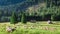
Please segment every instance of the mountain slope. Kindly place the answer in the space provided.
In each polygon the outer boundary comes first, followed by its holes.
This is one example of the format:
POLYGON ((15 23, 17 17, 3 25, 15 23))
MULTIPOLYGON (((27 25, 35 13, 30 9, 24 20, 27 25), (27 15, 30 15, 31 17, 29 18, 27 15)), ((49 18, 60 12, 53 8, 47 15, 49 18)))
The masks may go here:
POLYGON ((43 0, 41 1, 42 0, 38 0, 32 1, 27 0, 23 1, 19 3, 6 5, 0 6, 0 10, 5 11, 9 11, 9 13, 13 11, 22 11, 23 9, 23 11, 27 9, 29 7, 30 7, 34 5, 38 5, 38 1, 39 3, 43 3, 43 0))
POLYGON ((10 5, 23 2, 24 1, 26 0, 0 0, 0 6, 10 5))

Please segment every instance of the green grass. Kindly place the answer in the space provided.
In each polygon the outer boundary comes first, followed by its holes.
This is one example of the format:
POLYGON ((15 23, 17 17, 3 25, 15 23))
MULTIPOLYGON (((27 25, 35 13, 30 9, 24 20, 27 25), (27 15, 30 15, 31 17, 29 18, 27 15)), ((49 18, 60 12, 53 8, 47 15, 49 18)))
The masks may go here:
POLYGON ((20 22, 14 26, 13 24, 9 24, 9 22, 5 23, 0 23, 0 34, 60 34, 60 21, 53 21, 54 24, 47 24, 47 22, 46 21, 42 21, 40 22, 32 23, 28 22, 27 24, 20 23, 20 22), (15 27, 17 27, 15 31, 11 33, 8 33, 6 30, 7 25, 8 26, 15 27))

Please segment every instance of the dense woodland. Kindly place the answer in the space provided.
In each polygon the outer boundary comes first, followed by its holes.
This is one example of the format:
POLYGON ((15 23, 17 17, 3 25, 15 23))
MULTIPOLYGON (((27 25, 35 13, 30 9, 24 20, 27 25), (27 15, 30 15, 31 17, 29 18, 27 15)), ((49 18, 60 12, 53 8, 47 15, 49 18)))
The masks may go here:
POLYGON ((47 20, 60 21, 60 0, 27 0, 22 2, 21 3, 13 4, 14 5, 0 6, 0 22, 7 22, 7 21, 10 21, 10 18, 12 15, 13 12, 15 12, 16 15, 17 15, 17 19, 18 21, 21 21, 21 19, 22 17, 21 17, 23 13, 25 14, 26 18, 25 19, 26 19, 26 21, 30 21, 30 20, 37 20, 37 21, 47 21, 47 20), (41 7, 41 4, 44 4, 44 6, 41 7), (36 8, 36 5, 39 6, 36 8), (32 9, 31 11, 30 9, 32 9), (33 7, 31 8, 31 7, 33 7), (30 8, 30 9, 29 8, 30 8))

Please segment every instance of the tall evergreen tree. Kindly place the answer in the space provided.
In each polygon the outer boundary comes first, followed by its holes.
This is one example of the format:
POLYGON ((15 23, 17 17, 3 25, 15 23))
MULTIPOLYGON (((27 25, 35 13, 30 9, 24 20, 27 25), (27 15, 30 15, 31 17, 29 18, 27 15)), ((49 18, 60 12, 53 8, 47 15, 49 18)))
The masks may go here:
POLYGON ((11 25, 12 24, 16 24, 18 22, 17 19, 17 14, 16 16, 15 12, 13 12, 11 17, 10 20, 11 25))
POLYGON ((24 12, 21 17, 21 21, 22 23, 26 23, 26 16, 24 12))

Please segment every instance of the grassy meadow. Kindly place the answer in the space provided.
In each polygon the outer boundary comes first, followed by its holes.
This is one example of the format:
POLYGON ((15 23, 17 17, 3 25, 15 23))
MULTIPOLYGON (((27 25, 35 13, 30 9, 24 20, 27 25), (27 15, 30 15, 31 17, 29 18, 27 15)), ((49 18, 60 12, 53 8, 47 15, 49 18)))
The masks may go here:
POLYGON ((25 24, 19 22, 19 23, 15 25, 8 23, 10 22, 0 23, 0 34, 60 34, 60 21, 54 21, 53 24, 49 24, 45 21, 41 21, 41 22, 32 23, 28 22, 29 23, 25 24), (6 29, 7 26, 11 26, 12 28, 15 27, 16 27, 16 30, 10 33, 7 32, 6 29))

